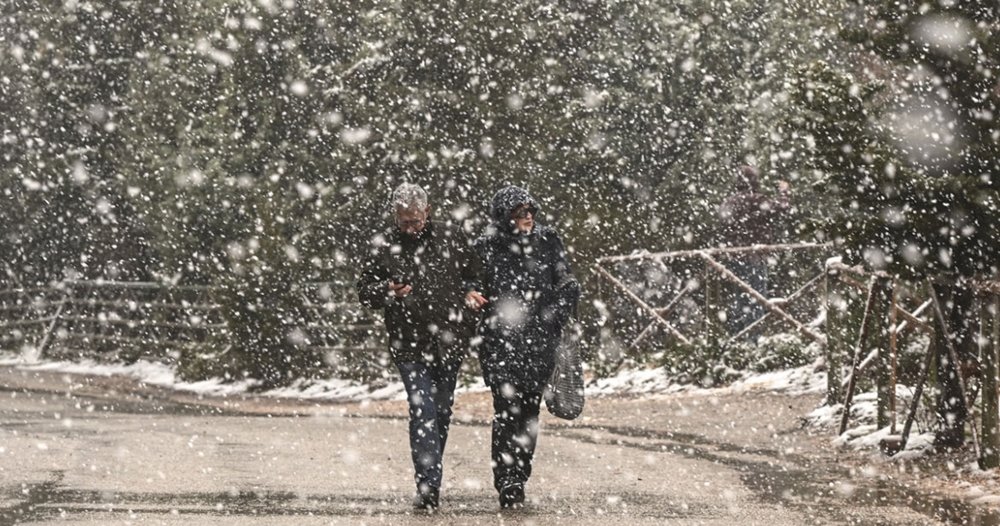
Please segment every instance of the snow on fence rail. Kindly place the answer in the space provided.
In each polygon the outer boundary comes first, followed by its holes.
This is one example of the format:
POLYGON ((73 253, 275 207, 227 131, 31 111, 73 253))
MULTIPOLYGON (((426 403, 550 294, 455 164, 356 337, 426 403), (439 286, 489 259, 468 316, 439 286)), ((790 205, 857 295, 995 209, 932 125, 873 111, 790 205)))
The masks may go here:
MULTIPOLYGON (((198 348, 207 345, 211 338, 225 339, 230 330, 224 318, 216 287, 173 285, 145 282, 98 281, 67 280, 53 286, 0 290, 0 348, 20 350, 26 359, 36 360, 44 354, 59 357, 83 354, 130 360, 145 355, 159 360, 184 348, 198 348)), ((306 349, 327 354, 345 354, 384 350, 377 317, 365 311, 334 283, 308 283, 300 287, 302 302, 307 318, 302 321, 306 349)))

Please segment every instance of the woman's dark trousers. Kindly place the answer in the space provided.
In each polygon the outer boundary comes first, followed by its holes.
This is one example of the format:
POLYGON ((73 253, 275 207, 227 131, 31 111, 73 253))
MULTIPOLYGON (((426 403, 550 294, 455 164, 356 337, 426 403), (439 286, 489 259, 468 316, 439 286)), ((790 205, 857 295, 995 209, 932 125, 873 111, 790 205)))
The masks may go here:
POLYGON ((511 485, 525 485, 531 473, 533 455, 537 441, 538 433, 539 410, 542 397, 541 393, 525 392, 508 384, 492 388, 494 412, 492 431, 492 461, 495 488, 499 491, 511 485))

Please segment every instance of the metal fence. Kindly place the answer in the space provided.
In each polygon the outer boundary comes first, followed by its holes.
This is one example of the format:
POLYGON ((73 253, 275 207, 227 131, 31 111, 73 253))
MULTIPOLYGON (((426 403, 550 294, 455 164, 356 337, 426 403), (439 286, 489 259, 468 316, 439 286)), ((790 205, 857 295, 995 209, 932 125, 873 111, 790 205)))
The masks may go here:
MULTIPOLYGON (((22 352, 28 359, 85 357, 110 360, 115 359, 134 360, 140 357, 163 360, 175 357, 183 349, 204 347, 211 341, 224 341, 230 330, 226 323, 217 288, 204 286, 165 285, 161 283, 66 280, 49 287, 21 288, 0 290, 0 349, 22 352)), ((307 350, 322 354, 332 366, 349 361, 354 354, 375 355, 385 350, 384 335, 378 314, 361 308, 350 289, 335 283, 309 283, 298 287, 306 319, 297 320, 302 327, 301 344, 307 350)))

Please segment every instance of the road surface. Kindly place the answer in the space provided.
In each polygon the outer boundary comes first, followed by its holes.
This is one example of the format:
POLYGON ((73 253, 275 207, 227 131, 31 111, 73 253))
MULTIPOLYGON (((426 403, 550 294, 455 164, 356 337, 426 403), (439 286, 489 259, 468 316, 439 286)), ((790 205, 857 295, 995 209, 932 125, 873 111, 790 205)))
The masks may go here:
POLYGON ((526 509, 500 512, 490 479, 488 394, 471 392, 460 397, 447 451, 441 511, 433 515, 411 511, 412 478, 403 403, 338 404, 279 401, 255 397, 201 398, 138 384, 133 380, 22 371, 0 367, 0 525, 210 525, 443 524, 745 525, 886 524, 999 524, 995 515, 908 489, 892 478, 890 464, 843 464, 850 454, 830 452, 829 437, 809 433, 799 428, 798 418, 817 402, 816 398, 762 394, 714 396, 678 395, 642 400, 603 398, 589 401, 585 416, 571 425, 545 415, 526 509))

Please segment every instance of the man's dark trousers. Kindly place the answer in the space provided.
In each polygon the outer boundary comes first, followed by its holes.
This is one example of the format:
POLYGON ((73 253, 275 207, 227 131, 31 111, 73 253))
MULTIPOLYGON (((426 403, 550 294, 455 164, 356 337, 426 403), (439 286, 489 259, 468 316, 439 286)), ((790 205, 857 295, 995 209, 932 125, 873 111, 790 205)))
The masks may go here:
MULTIPOLYGON (((443 464, 443 454, 449 431, 455 387, 461 362, 461 358, 445 361, 434 359, 427 361, 396 363, 406 390, 409 407, 409 437, 416 482, 420 491, 440 488, 442 482, 443 464)), ((428 352, 429 357, 436 354, 428 352)))

